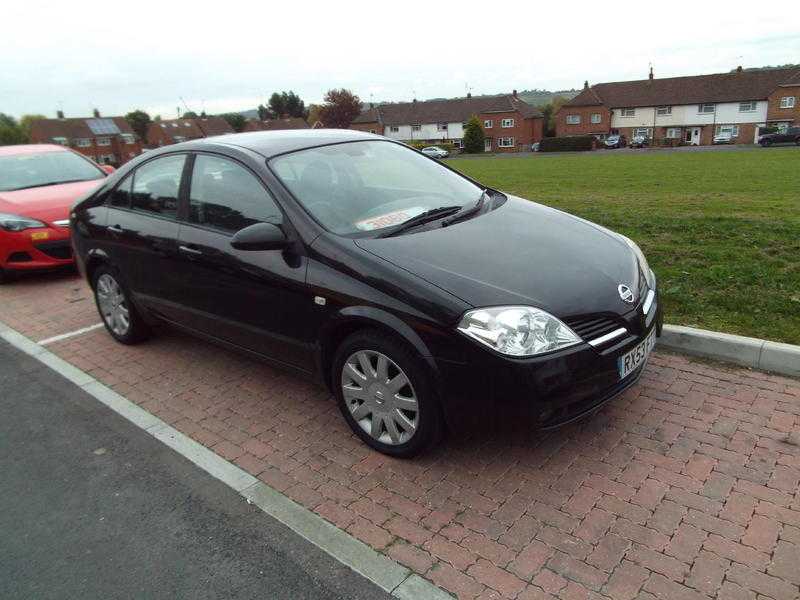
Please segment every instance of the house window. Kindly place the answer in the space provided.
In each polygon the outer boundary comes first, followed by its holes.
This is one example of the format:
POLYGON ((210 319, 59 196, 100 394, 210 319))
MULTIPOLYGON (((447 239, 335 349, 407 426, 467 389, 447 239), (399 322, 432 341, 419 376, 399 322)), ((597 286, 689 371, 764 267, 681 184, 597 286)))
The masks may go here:
POLYGON ((650 129, 648 128, 637 128, 633 130, 633 137, 639 137, 650 138, 650 129))
POLYGON ((593 124, 597 124, 601 123, 602 118, 600 113, 592 113, 591 116, 591 123, 593 124))
POLYGON ((399 126, 391 126, 390 128, 390 132, 393 133, 398 133, 399 131, 399 126))
POLYGON ((794 108, 796 99, 793 95, 788 97, 781 97, 780 108, 794 108))
POLYGON ((80 138, 75 140, 75 143, 76 147, 84 148, 89 147, 91 147, 91 139, 87 138, 80 138))
POLYGON ((178 135, 172 137, 175 143, 178 143, 186 141, 187 138, 184 136, 176 136, 178 135))
POLYGON ((68 141, 66 137, 53 137, 52 139, 53 143, 61 145, 67 145, 68 141))
POLYGON ((135 142, 135 136, 132 134, 122 134, 123 141, 127 144, 134 144, 135 142))
POLYGON ((102 164, 109 164, 114 163, 116 162, 116 158, 114 154, 103 154, 98 156, 98 162, 102 164))
POLYGON ((657 107, 656 111, 658 116, 666 116, 671 115, 672 111, 672 106, 659 106, 661 107, 657 107))
POLYGON ((748 102, 741 102, 739 105, 739 112, 752 112, 756 111, 757 107, 757 101, 750 101, 748 102))
POLYGON ((676 139, 680 138, 680 128, 667 128, 666 133, 666 137, 672 139, 676 139))
POLYGON ((370 128, 369 133, 374 134, 376 133, 376 130, 372 129, 371 130, 370 128))
POLYGON ((569 125, 576 125, 580 124, 581 120, 581 116, 576 114, 569 114, 566 118, 566 123, 569 125))
POLYGON ((448 129, 448 124, 446 123, 437 123, 437 131, 444 132, 446 132, 448 129))
POLYGON ((417 124, 418 125, 412 125, 411 129, 413 133, 414 132, 418 132, 421 131, 421 125, 417 124))
POLYGON ((501 120, 501 127, 505 128, 509 128, 514 126, 514 119, 512 118, 505 118, 501 120))
POLYGON ((497 146, 501 148, 507 148, 514 147, 515 145, 513 137, 501 137, 497 139, 497 146))
POLYGON ((484 128, 487 129, 493 128, 493 120, 489 119, 484 121, 484 128))
POLYGON ((739 131, 739 125, 717 125, 716 130, 716 135, 728 133, 733 137, 738 137, 739 131))
POLYGON ((715 111, 715 104, 711 103, 705 103, 698 106, 698 112, 701 114, 713 114, 715 111))
POLYGON ((99 146, 110 146, 111 144, 111 139, 107 137, 98 137, 100 138, 96 138, 96 145, 99 146))
POLYGON ((622 108, 621 111, 621 117, 634 117, 635 115, 635 108, 622 108))

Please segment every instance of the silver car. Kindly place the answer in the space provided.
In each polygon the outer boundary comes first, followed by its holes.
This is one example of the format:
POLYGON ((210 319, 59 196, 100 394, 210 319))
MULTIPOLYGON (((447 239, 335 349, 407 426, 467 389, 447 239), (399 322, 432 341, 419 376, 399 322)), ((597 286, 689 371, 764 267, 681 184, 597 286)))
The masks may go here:
POLYGON ((426 155, 433 158, 439 158, 437 159, 445 158, 449 156, 449 152, 443 149, 436 146, 430 146, 422 149, 421 152, 426 155))

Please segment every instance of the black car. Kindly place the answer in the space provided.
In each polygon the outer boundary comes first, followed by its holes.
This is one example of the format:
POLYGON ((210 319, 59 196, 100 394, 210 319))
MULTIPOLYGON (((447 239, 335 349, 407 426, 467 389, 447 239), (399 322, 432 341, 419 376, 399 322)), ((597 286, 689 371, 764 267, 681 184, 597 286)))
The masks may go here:
POLYGON ((792 143, 800 145, 800 127, 789 127, 782 132, 779 132, 763 135, 759 137, 758 142, 762 147, 767 147, 774 144, 785 143, 792 143))
POLYGON ((72 210, 71 227, 77 262, 91 285, 108 332, 121 343, 133 343, 146 337, 157 323, 167 323, 318 380, 331 388, 349 425, 368 445, 393 456, 411 456, 436 442, 445 427, 459 431, 508 421, 529 423, 532 429, 555 427, 590 413, 638 380, 662 325, 655 277, 640 249, 629 239, 579 218, 484 186, 404 145, 371 134, 342 130, 302 130, 226 135, 159 148, 126 164, 72 210))

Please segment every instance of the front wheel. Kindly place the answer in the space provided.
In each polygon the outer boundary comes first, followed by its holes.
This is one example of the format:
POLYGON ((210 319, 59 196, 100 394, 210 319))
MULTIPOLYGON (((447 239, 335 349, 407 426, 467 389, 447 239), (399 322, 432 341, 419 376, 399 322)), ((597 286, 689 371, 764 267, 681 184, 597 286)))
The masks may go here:
POLYGON ((133 305, 117 271, 110 266, 100 266, 93 275, 93 287, 97 307, 107 331, 111 334, 114 339, 123 344, 134 344, 148 337, 150 333, 149 329, 141 318, 133 305))
POLYGON ((441 410, 426 365, 404 345, 380 331, 364 330, 349 336, 337 350, 333 363, 332 381, 340 410, 351 428, 365 443, 384 454, 404 458, 412 457, 434 445, 441 438, 442 428, 441 410))

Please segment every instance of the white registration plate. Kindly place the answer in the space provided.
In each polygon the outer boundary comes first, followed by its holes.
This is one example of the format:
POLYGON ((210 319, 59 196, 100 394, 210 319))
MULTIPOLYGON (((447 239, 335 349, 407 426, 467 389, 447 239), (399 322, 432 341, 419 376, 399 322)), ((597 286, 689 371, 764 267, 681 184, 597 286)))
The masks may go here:
POLYGON ((620 379, 624 379, 645 362, 650 352, 655 345, 656 339, 655 327, 648 336, 634 348, 626 354, 620 356, 617 360, 620 379))

